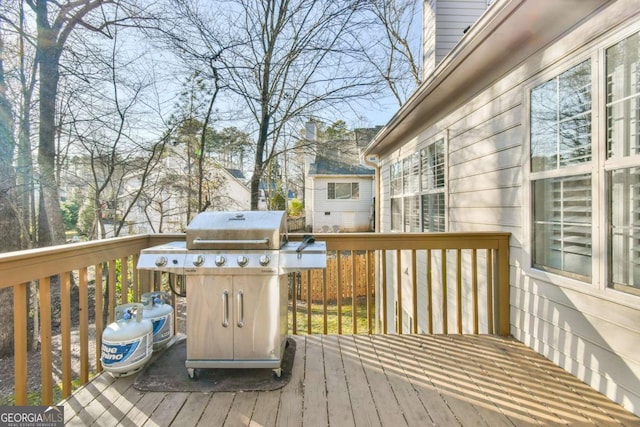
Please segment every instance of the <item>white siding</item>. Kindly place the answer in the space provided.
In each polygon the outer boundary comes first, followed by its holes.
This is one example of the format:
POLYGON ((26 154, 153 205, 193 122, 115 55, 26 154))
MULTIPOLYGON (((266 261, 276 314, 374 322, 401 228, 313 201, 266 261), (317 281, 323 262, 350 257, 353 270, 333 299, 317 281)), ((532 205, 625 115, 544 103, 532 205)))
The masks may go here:
POLYGON ((312 220, 307 222, 307 226, 311 226, 314 232, 353 232, 370 231, 370 218, 373 200, 373 189, 374 177, 358 177, 340 176, 338 177, 316 177, 309 180, 313 182, 313 191, 310 196, 313 200, 312 220), (342 200, 334 199, 330 201, 327 197, 327 183, 352 183, 359 182, 359 199, 355 200, 350 199, 342 200))
MULTIPOLYGON (((526 160, 523 142, 527 141, 525 94, 527 82, 549 68, 563 69, 564 60, 600 49, 610 38, 609 34, 594 39, 603 28, 608 28, 622 16, 621 7, 606 10, 497 80, 492 86, 419 135, 389 154, 381 160, 381 231, 390 231, 389 178, 389 165, 423 146, 428 140, 444 130, 448 130, 448 231, 511 231, 511 333, 520 340, 636 414, 640 413, 640 298, 611 290, 594 278, 594 284, 581 283, 534 271, 529 266, 530 250, 525 211, 530 205, 525 199, 526 160)), ((394 292, 395 273, 389 269, 390 292, 394 292)), ((640 25, 632 19, 623 25, 634 25, 640 32, 640 25)), ((438 2, 439 12, 445 3, 459 4, 468 2, 438 2)), ((596 254, 593 262, 599 262, 596 254)))
POLYGON ((427 0, 424 2, 423 13, 423 34, 422 38, 423 48, 423 80, 426 80, 434 70, 436 66, 436 15, 435 17, 436 0, 427 0))
POLYGON ((477 19, 487 8, 487 0, 425 0, 423 13, 424 21, 423 26, 424 30, 423 37, 423 80, 427 79, 434 69, 462 38, 466 28, 474 23, 477 19))

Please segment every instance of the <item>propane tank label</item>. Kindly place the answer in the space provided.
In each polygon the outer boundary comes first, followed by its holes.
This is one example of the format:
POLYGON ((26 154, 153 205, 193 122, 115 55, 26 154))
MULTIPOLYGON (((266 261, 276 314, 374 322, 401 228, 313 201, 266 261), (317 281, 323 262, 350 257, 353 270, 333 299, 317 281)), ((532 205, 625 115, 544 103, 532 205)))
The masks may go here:
POLYGON ((103 342, 101 348, 102 361, 103 365, 111 366, 115 366, 128 364, 132 364, 144 358, 149 354, 148 335, 146 335, 138 339, 128 342, 115 344, 103 342))
POLYGON ((168 338, 173 335, 173 324, 172 313, 165 316, 152 319, 153 327, 153 342, 159 342, 168 338))

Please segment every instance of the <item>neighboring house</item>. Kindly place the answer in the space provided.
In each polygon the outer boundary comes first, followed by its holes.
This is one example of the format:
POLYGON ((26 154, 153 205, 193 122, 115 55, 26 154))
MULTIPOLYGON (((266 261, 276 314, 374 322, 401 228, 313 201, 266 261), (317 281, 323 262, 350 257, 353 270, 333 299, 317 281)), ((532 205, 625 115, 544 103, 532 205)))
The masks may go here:
MULTIPOLYGON (((307 156, 305 168, 305 186, 304 197, 306 228, 313 232, 360 232, 373 230, 374 201, 373 197, 375 169, 359 164, 360 144, 365 145, 375 133, 361 129, 354 133, 355 138, 350 141, 339 141, 340 150, 318 146, 316 156, 307 156)), ((316 131, 314 123, 309 123, 306 128, 308 141, 316 141, 316 131)), ((331 141, 327 145, 331 148, 331 141)))
MULTIPOLYGON (((381 231, 503 231, 510 232, 511 335, 640 416, 640 1, 634 0, 495 0, 462 37, 452 50, 432 68, 427 66, 423 84, 365 150, 365 158, 376 165, 379 176, 377 218, 381 231)), ((427 1, 426 9, 452 6, 456 1, 427 1)), ((426 21, 423 26, 427 38, 434 23, 426 21)), ((410 295, 411 283, 403 282, 403 295, 410 295)), ((425 19, 436 16, 427 9, 425 19)), ((410 310, 403 299, 399 307, 410 310)))
MULTIPOLYGON (((99 238, 114 237, 117 229, 124 223, 118 235, 143 234, 161 232, 183 232, 188 225, 187 206, 190 197, 192 201, 196 197, 194 173, 190 173, 196 166, 187 167, 182 147, 173 148, 161 160, 160 164, 144 176, 146 158, 135 158, 121 162, 115 172, 111 174, 111 180, 100 195, 102 221, 104 225, 104 234, 98 234, 99 238), (189 193, 188 182, 189 176, 192 180, 191 197, 189 193)), ((250 190, 245 184, 245 178, 240 170, 221 167, 209 159, 205 166, 204 199, 209 201, 207 210, 219 211, 228 210, 250 210, 250 190)), ((77 156, 63 173, 61 181, 61 195, 68 198, 75 194, 86 200, 91 199, 85 208, 92 209, 95 196, 90 168, 90 159, 86 156, 77 156)), ((192 218, 198 212, 192 212, 192 218)))
MULTIPOLYGON (((155 186, 153 195, 146 194, 133 206, 126 219, 127 225, 121 235, 154 233, 159 231, 166 232, 183 232, 189 223, 186 217, 186 205, 188 198, 184 183, 180 185, 155 186)), ((211 186, 205 194, 205 198, 211 203, 205 209, 211 211, 223 211, 248 210, 250 206, 250 191, 245 184, 242 173, 238 169, 211 168, 207 173, 207 184, 211 186)), ((124 183, 125 193, 131 195, 119 197, 120 212, 131 203, 131 198, 140 184, 139 179, 132 178, 124 183)), ((108 226, 106 237, 113 237, 113 226, 108 226)), ((163 169, 160 173, 166 173, 167 169, 163 169)))
POLYGON ((315 162, 311 164, 306 178, 305 199, 306 225, 314 232, 359 232, 372 230, 373 194, 375 172, 372 168, 349 164, 316 155, 315 162))

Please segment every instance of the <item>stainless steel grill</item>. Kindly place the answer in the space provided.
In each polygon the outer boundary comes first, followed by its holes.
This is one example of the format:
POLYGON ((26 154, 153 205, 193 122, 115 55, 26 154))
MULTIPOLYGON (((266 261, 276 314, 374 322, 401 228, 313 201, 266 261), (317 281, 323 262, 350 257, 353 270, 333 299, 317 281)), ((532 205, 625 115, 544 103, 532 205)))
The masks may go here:
POLYGON ((197 368, 271 368, 278 377, 281 373, 280 367, 287 340, 287 273, 308 269, 326 267, 326 247, 324 242, 315 242, 313 238, 307 238, 302 242, 287 242, 286 215, 284 211, 248 211, 244 212, 204 212, 195 217, 186 230, 186 241, 175 242, 146 249, 140 253, 137 269, 172 272, 185 275, 187 298, 187 357, 185 364, 190 379, 197 377, 197 368))

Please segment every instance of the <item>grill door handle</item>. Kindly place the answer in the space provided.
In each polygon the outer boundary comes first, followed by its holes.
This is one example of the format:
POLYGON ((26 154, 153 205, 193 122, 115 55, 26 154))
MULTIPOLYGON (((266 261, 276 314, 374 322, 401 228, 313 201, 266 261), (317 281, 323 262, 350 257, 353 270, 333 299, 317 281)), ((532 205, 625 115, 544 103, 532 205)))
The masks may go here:
POLYGON ((223 309, 223 313, 222 326, 225 327, 225 328, 229 326, 229 292, 225 289, 222 294, 223 309))
POLYGON ((238 317, 237 326, 241 329, 244 325, 244 308, 243 293, 242 289, 237 292, 237 313, 238 317))
POLYGON ((230 247, 241 245, 260 245, 269 244, 270 240, 269 238, 250 240, 213 240, 196 238, 191 242, 195 245, 204 244, 208 244, 227 245, 230 247))

